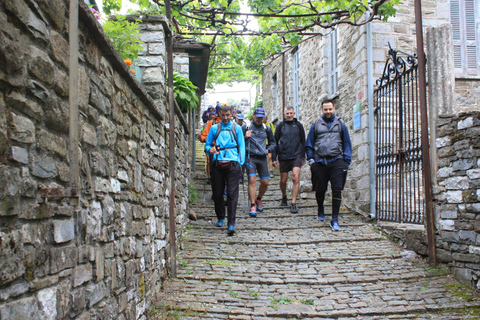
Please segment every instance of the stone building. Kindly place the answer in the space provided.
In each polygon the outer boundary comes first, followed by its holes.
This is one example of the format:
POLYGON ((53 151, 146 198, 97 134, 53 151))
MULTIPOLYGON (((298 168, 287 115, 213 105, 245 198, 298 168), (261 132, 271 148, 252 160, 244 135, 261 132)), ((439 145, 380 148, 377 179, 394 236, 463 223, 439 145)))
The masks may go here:
MULTIPOLYGON (((143 79, 141 84, 115 50, 98 22, 83 1, 79 1, 78 96, 79 122, 78 152, 71 146, 73 141, 69 121, 71 112, 76 112, 69 105, 69 2, 61 0, 43 1, 6 0, 0 4, 0 174, 0 319, 145 319, 144 313, 154 300, 172 264, 170 234, 180 239, 187 220, 189 183, 192 133, 190 116, 175 108, 175 159, 168 158, 169 128, 168 104, 165 85, 166 55, 165 39, 170 30, 165 18, 157 17, 142 25, 142 39, 147 45, 138 60, 142 66, 143 79), (169 202, 172 177, 175 183, 175 217, 170 217, 169 202), (79 184, 75 184, 75 162, 79 168, 79 184), (175 231, 169 228, 171 218, 175 218, 175 231), (175 164, 175 176, 171 177, 168 170, 175 164)), ((181 69, 184 61, 177 61, 181 69)))
MULTIPOLYGON (((313 122, 321 115, 321 101, 326 98, 335 99, 337 111, 349 129, 353 145, 353 161, 350 167, 343 202, 346 206, 366 216, 375 214, 374 202, 370 191, 375 172, 371 170, 369 143, 375 146, 375 140, 369 139, 369 128, 377 125, 369 123, 369 108, 374 108, 376 103, 373 98, 374 85, 368 85, 381 77, 388 57, 389 45, 396 50, 411 54, 416 52, 414 1, 401 1, 397 15, 386 22, 376 21, 364 26, 354 27, 342 25, 334 30, 315 30, 323 35, 305 37, 300 44, 266 60, 263 71, 263 104, 272 122, 277 123, 282 120, 283 106, 293 106, 299 119, 308 131, 313 122)), ((480 269, 480 261, 476 245, 480 244, 479 230, 475 224, 478 214, 478 196, 479 180, 475 173, 480 167, 478 144, 463 135, 453 136, 463 141, 461 156, 468 165, 452 165, 446 154, 457 157, 453 144, 460 148, 458 140, 450 142, 455 131, 455 124, 446 124, 445 117, 450 117, 453 122, 468 123, 473 134, 479 122, 475 116, 480 109, 480 28, 480 0, 428 0, 422 2, 424 34, 427 59, 428 105, 430 116, 431 153, 433 172, 443 175, 434 181, 435 220, 437 229, 437 247, 440 252, 440 260, 451 262, 461 273, 460 277, 468 280, 477 279, 480 269), (445 202, 451 205, 449 214, 442 214, 445 202), (445 183, 455 176, 462 184, 445 183), (443 238, 446 227, 448 231, 448 240, 443 238), (463 242, 464 234, 468 234, 469 240, 463 242), (448 145, 448 150, 440 148, 448 145), (452 201, 452 191, 456 196, 452 201), (443 136, 439 141, 436 136, 443 136)), ((301 180, 306 186, 309 182, 309 171, 306 165, 302 171, 301 180)))

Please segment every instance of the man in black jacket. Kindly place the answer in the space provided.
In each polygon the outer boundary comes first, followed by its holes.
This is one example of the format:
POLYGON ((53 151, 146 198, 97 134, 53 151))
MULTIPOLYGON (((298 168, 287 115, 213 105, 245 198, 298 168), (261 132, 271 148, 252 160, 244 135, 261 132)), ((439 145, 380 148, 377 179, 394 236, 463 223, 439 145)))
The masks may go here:
POLYGON ((275 131, 276 151, 274 155, 274 160, 273 165, 277 167, 276 155, 278 157, 280 168, 280 187, 282 194, 281 206, 288 206, 286 192, 286 188, 288 177, 288 172, 292 170, 292 179, 293 185, 292 192, 291 213, 298 213, 298 208, 296 202, 299 191, 300 181, 300 172, 304 162, 305 131, 303 126, 295 117, 294 119, 295 113, 293 107, 290 106, 285 109, 284 120, 278 124, 275 131))

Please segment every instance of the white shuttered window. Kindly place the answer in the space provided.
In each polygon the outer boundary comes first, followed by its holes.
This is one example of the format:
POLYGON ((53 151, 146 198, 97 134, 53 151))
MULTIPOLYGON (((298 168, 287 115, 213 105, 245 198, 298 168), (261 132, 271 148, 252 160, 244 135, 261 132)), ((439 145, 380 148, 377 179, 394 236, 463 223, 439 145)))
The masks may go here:
POLYGON ((328 70, 328 83, 329 91, 328 93, 330 98, 331 98, 338 93, 338 65, 337 61, 338 57, 337 34, 337 30, 335 28, 328 36, 328 57, 329 61, 328 70))
POLYGON ((457 76, 476 76, 480 75, 479 70, 480 53, 479 46, 479 19, 478 0, 450 0, 450 21, 452 25, 453 33, 454 61, 455 71, 457 76))

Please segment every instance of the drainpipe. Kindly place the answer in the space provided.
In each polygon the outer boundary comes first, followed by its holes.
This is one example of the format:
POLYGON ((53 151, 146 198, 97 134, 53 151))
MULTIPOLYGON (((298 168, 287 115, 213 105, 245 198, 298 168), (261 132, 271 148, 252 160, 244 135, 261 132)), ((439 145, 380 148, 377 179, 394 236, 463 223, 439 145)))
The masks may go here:
MULTIPOLYGON (((376 204, 375 173, 375 146, 374 141, 375 137, 374 135, 375 131, 373 85, 373 61, 372 46, 373 48, 372 29, 371 22, 366 24, 367 41, 366 45, 367 49, 367 87, 368 109, 368 138, 369 160, 369 168, 370 200, 370 210, 369 217, 372 219, 376 217, 376 210, 375 212, 376 204)), ((367 12, 367 18, 370 16, 367 12)))
MULTIPOLYGON (((176 217, 175 212, 175 139, 174 126, 175 124, 173 82, 173 30, 167 36, 166 40, 167 48, 168 91, 169 113, 169 162, 170 190, 169 223, 170 245, 170 250, 171 272, 172 277, 176 278, 176 244, 175 233, 176 235, 175 220, 176 217)), ((166 16, 168 21, 171 22, 171 9, 170 0, 165 1, 166 16)))
POLYGON ((286 102, 286 69, 285 62, 285 52, 282 52, 282 103, 283 115, 285 114, 286 102))
POLYGON ((70 0, 69 15, 69 41, 70 45, 69 54, 69 136, 70 144, 69 148, 70 166, 69 170, 70 178, 70 186, 75 194, 77 194, 76 190, 79 186, 80 179, 79 176, 79 119, 78 96, 78 23, 79 7, 78 0, 70 0))

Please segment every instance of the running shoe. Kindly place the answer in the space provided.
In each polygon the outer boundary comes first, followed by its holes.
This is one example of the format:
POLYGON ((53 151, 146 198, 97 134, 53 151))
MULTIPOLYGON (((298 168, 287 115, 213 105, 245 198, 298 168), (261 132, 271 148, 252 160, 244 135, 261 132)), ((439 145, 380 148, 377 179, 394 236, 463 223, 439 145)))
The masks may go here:
POLYGON ((229 225, 228 228, 228 234, 229 236, 233 236, 235 233, 235 226, 231 225, 229 225))
POLYGON ((219 219, 217 223, 216 222, 217 227, 222 227, 224 224, 225 219, 219 219))
POLYGON ((257 199, 255 202, 257 209, 259 212, 263 212, 264 208, 262 202, 262 200, 257 199))
POLYGON ((292 203, 290 209, 291 213, 295 214, 299 212, 297 211, 299 211, 297 206, 296 203, 292 203))
POLYGON ((333 220, 332 220, 330 224, 332 230, 335 231, 340 231, 340 227, 337 221, 333 220))
POLYGON ((288 206, 287 199, 286 195, 284 198, 283 196, 281 202, 280 206, 288 206))
POLYGON ((320 213, 319 214, 318 212, 317 217, 320 222, 324 222, 325 220, 325 216, 323 212, 320 213))
POLYGON ((250 212, 249 216, 250 214, 250 217, 256 217, 257 215, 256 210, 256 206, 251 206, 250 212))

